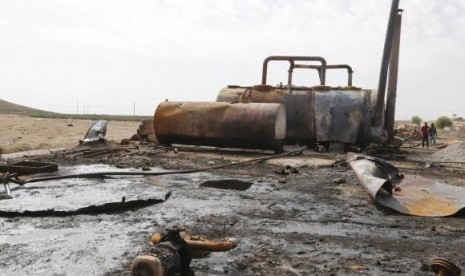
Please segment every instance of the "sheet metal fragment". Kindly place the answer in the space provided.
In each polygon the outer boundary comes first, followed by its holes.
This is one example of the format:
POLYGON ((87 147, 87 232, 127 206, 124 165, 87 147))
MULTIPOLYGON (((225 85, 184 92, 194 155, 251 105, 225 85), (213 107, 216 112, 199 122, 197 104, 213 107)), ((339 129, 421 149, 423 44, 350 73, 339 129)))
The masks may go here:
POLYGON ((79 141, 79 145, 80 144, 91 142, 96 142, 100 141, 104 142, 107 128, 107 121, 103 120, 99 120, 95 122, 94 122, 87 132, 85 136, 82 140, 79 141))
POLYGON ((351 166, 361 183, 375 203, 395 210, 401 213, 410 215, 430 217, 437 217, 453 215, 465 208, 465 188, 446 184, 436 180, 416 175, 402 175, 395 167, 380 159, 368 156, 358 155, 349 161, 351 166))

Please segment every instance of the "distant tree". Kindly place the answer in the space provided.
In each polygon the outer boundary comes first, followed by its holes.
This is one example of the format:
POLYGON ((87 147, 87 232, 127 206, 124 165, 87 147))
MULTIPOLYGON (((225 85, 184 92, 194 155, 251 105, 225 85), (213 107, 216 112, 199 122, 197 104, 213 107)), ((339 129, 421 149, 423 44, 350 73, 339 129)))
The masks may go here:
POLYGON ((465 121, 465 119, 462 117, 460 116, 455 119, 455 120, 459 122, 461 122, 465 121))
POLYGON ((453 121, 448 117, 446 116, 442 116, 438 118, 437 119, 435 123, 435 124, 437 128, 442 129, 446 127, 451 127, 453 125, 453 121))
POLYGON ((411 122, 416 125, 420 125, 422 121, 421 117, 420 117, 416 115, 415 115, 411 118, 411 122))
POLYGON ((458 115, 454 113, 453 115, 452 113, 453 120, 455 121, 457 116, 458 115))

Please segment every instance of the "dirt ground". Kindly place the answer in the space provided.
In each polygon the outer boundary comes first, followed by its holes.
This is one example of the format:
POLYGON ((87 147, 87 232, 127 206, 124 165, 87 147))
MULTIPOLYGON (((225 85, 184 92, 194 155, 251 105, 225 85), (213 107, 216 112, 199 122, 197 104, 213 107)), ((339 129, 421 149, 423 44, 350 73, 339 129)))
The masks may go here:
MULTIPOLYGON (((0 148, 4 153, 8 153, 22 151, 37 150, 72 147, 77 145, 79 140, 83 138, 93 121, 87 120, 61 119, 33 118, 26 116, 0 114, 0 127, 2 130, 0 137, 0 148)), ((109 121, 106 136, 108 140, 118 142, 122 139, 131 137, 137 130, 139 122, 109 121)))
MULTIPOLYGON (((49 210, 36 215, 3 213, 0 222, 2 230, 0 236, 0 274, 71 275, 129 275, 131 260, 139 254, 147 253, 151 246, 149 240, 151 234, 171 224, 183 225, 192 235, 204 235, 216 241, 231 237, 238 239, 238 246, 231 251, 211 254, 201 259, 194 259, 191 265, 196 275, 433 275, 429 268, 430 261, 436 257, 449 259, 463 269, 465 265, 465 227, 463 215, 439 218, 406 216, 374 205, 350 168, 342 162, 344 155, 319 154, 307 149, 302 155, 230 168, 185 175, 169 175, 157 177, 119 177, 106 179, 53 181, 28 185, 13 191, 14 199, 19 201, 25 194, 27 202, 46 202, 35 207, 49 210), (150 185, 151 189, 161 194, 171 192, 171 196, 165 202, 126 210, 99 212, 92 214, 78 214, 58 215, 53 209, 62 208, 63 201, 77 205, 85 199, 97 200, 98 194, 107 195, 116 192, 116 185, 129 194, 136 191, 131 185, 150 185), (234 179, 251 183, 250 188, 243 191, 202 187, 202 183, 209 180, 223 180, 234 179), (284 175, 275 173, 290 164, 299 167, 297 175, 284 175), (92 188, 93 197, 86 196, 86 190, 92 188), (69 197, 74 196, 76 202, 70 202, 69 197)), ((110 144, 102 147, 69 149, 27 158, 60 163, 60 174, 106 170, 125 170, 138 171, 149 168, 153 171, 199 168, 236 162, 263 156, 271 156, 272 152, 251 152, 179 147, 175 150, 151 144, 143 144, 122 146, 110 144)), ((465 170, 459 165, 425 167, 423 163, 413 162, 396 158, 401 155, 408 159, 426 160, 439 149, 427 150, 407 145, 403 152, 392 155, 393 162, 405 172, 441 179, 464 187, 465 170)), ((0 210, 10 206, 5 200, 0 200, 0 210)))

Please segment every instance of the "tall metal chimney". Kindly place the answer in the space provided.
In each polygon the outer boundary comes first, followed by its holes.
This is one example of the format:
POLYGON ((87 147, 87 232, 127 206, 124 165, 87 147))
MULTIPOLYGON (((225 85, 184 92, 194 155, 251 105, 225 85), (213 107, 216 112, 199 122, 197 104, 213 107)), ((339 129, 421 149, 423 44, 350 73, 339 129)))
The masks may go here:
POLYGON ((385 120, 385 128, 388 133, 388 137, 392 138, 394 134, 395 111, 397 92, 398 70, 399 61, 400 43, 401 34, 402 14, 403 10, 399 9, 397 12, 395 26, 391 55, 389 67, 388 85, 386 105, 385 120))
POLYGON ((375 114, 373 122, 373 127, 382 127, 384 126, 383 122, 384 112, 385 96, 387 79, 387 75, 390 61, 392 45, 393 45, 393 40, 396 16, 398 15, 399 0, 393 0, 392 3, 388 23, 385 40, 379 80, 375 110, 375 114))

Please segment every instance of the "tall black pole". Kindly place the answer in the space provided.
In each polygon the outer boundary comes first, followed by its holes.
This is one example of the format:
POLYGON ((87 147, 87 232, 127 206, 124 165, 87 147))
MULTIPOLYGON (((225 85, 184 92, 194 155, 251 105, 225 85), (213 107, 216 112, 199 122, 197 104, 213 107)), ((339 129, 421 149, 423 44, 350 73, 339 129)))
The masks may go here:
POLYGON ((394 36, 391 56, 389 68, 387 96, 386 102, 385 123, 385 128, 388 133, 388 137, 392 138, 394 134, 395 110, 397 91, 398 72, 399 62, 400 42, 401 34, 402 14, 403 10, 398 10, 398 14, 396 16, 396 20, 394 36))
POLYGON ((387 28, 383 54, 380 72, 376 103, 375 110, 375 114, 373 124, 374 127, 383 126, 384 105, 387 79, 387 76, 390 60, 395 24, 395 19, 398 13, 399 0, 393 0, 392 3, 387 28))

